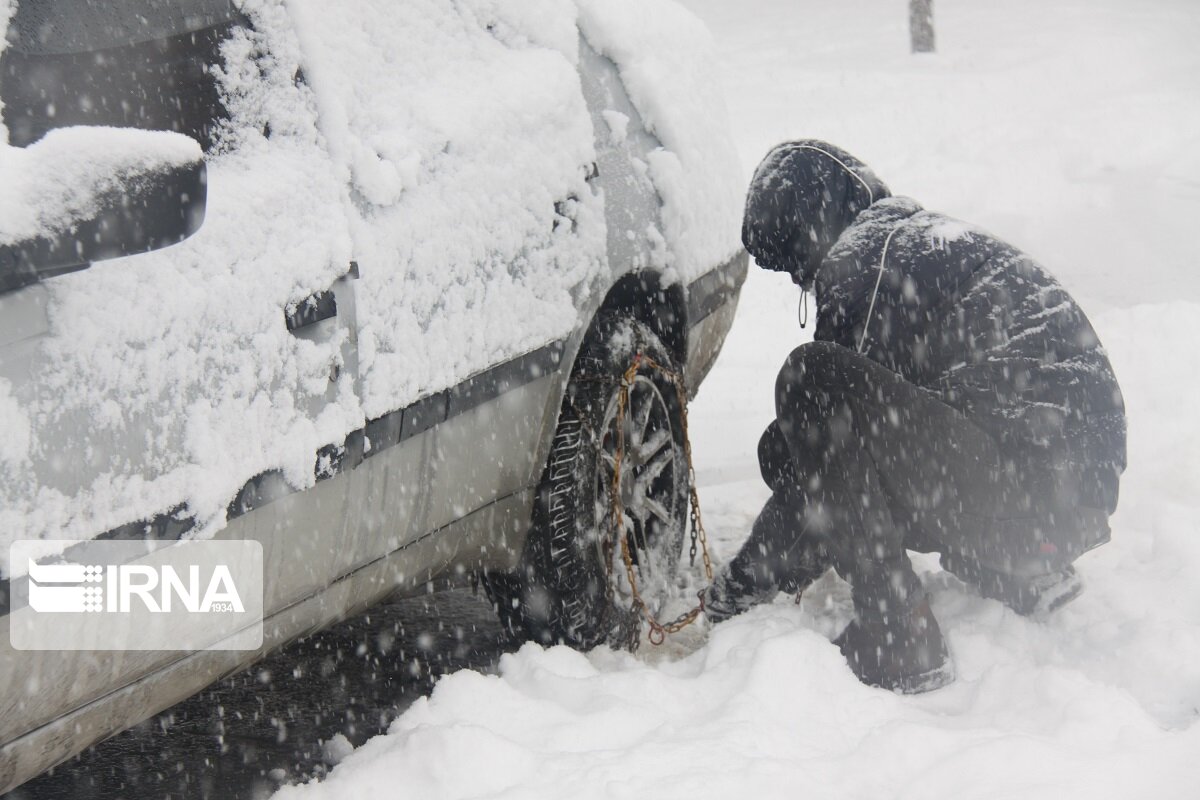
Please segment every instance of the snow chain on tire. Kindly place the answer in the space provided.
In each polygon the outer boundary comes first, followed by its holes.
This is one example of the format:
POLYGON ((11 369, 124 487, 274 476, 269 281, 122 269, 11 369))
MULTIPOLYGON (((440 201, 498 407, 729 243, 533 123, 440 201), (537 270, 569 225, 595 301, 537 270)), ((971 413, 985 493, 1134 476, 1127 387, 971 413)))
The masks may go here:
POLYGON ((641 639, 641 621, 647 620, 650 642, 661 645, 667 635, 688 626, 703 610, 701 605, 668 622, 660 623, 645 595, 659 575, 645 572, 656 556, 643 564, 641 554, 647 532, 634 507, 625 508, 621 477, 636 481, 643 453, 636 433, 618 421, 637 406, 649 381, 660 406, 667 444, 675 454, 668 488, 670 522, 659 513, 652 516, 664 523, 666 575, 675 573, 690 519, 692 567, 699 552, 710 582, 713 572, 700 512, 686 413, 687 388, 668 351, 650 328, 635 319, 613 312, 598 314, 573 367, 534 506, 530 532, 515 571, 483 573, 480 577, 506 631, 515 640, 568 645, 586 650, 604 641, 616 648, 635 650, 641 639), (618 586, 618 556, 624 564, 629 586, 618 586))
MULTIPOLYGON (((622 376, 618 397, 617 420, 623 419, 629 399, 629 391, 640 368, 646 366, 661 373, 675 386, 678 396, 684 453, 686 459, 689 509, 690 539, 689 561, 694 568, 698 548, 701 553, 707 581, 712 584, 713 570, 700 510, 688 425, 686 388, 681 374, 662 366, 645 354, 639 353, 622 376)), ((614 540, 618 541, 633 599, 633 612, 645 620, 649 627, 648 640, 655 645, 662 645, 669 634, 676 633, 693 623, 704 610, 702 596, 699 603, 688 611, 665 623, 658 620, 640 594, 627 534, 622 533, 624 526, 620 486, 625 434, 624 426, 618 423, 614 468, 609 491, 612 512, 606 549, 612 549, 614 540)), ((612 558, 606 558, 609 597, 613 596, 612 558)))

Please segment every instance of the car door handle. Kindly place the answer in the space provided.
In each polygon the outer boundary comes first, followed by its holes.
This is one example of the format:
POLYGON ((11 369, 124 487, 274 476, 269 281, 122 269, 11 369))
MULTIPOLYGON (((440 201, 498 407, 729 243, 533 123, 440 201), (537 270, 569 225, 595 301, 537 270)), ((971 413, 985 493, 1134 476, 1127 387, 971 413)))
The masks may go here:
POLYGON ((335 317, 337 313, 337 306, 335 294, 330 290, 315 293, 292 307, 285 309, 285 319, 288 331, 293 333, 316 323, 335 317))

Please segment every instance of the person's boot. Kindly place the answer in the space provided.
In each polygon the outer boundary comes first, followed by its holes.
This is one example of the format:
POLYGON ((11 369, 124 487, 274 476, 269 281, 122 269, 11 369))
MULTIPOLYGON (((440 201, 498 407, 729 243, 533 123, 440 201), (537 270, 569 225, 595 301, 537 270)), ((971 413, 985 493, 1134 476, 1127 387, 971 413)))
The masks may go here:
POLYGON ((756 519, 750 535, 735 558, 722 569, 701 595, 704 614, 710 622, 717 623, 771 600, 781 591, 797 594, 823 574, 832 563, 820 538, 806 529, 803 497, 791 492, 775 492, 756 519))
MULTIPOLYGON (((1043 617, 1067 604, 1083 593, 1084 583, 1071 564, 1037 574, 1017 574, 991 569, 977 562, 949 553, 943 555, 943 566, 964 581, 975 586, 983 597, 1000 601, 1020 615, 1035 617, 1043 617)), ((1024 571, 1037 573, 1032 568, 1024 571)))
POLYGON ((865 684, 907 694, 931 691, 945 686, 954 681, 955 671, 939 627, 925 596, 920 601, 893 614, 879 613, 859 614, 835 641, 855 675, 865 684))
POLYGON ((1070 564, 1062 569, 1051 573, 1029 577, 1021 577, 984 569, 980 570, 975 583, 982 596, 1000 601, 1020 615, 1038 618, 1046 616, 1067 604, 1082 594, 1084 587, 1082 580, 1070 564))
POLYGON ((725 570, 716 575, 713 581, 700 595, 701 607, 706 618, 712 624, 720 623, 757 605, 768 600, 778 592, 773 586, 768 592, 756 592, 748 591, 729 576, 725 570))

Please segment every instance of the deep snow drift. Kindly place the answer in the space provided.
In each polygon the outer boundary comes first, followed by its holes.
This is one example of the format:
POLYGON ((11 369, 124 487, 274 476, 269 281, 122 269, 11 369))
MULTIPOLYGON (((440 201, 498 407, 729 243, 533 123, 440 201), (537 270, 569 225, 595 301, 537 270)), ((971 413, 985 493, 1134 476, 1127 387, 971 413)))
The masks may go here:
MULTIPOLYGON (((349 755, 324 782, 282 790, 278 798, 655 797, 1183 798, 1200 796, 1200 496, 1200 424, 1191 406, 1200 364, 1195 330, 1200 294, 1190 222, 1200 211, 1200 159, 1193 135, 1200 122, 1200 8, 1185 2, 1059 4, 938 0, 939 55, 908 56, 904 3, 692 0, 723 48, 725 85, 747 174, 770 145, 785 137, 824 136, 863 157, 898 192, 989 229, 1035 254, 1084 304, 1111 356, 1129 407, 1129 464, 1111 543, 1079 560, 1086 594, 1046 622, 1027 620, 975 595, 926 556, 917 559, 957 663, 958 682, 929 696, 902 697, 858 685, 830 641, 850 613, 845 586, 828 575, 796 607, 788 597, 710 630, 694 628, 659 650, 645 645, 637 657, 601 649, 588 655, 530 645, 501 661, 497 676, 463 672, 447 677, 381 736, 349 755)), ((796 326, 797 293, 785 277, 752 270, 733 332, 691 415, 707 519, 719 559, 733 554, 767 493, 758 477, 753 445, 772 414, 770 385, 786 353, 808 336, 796 326)))

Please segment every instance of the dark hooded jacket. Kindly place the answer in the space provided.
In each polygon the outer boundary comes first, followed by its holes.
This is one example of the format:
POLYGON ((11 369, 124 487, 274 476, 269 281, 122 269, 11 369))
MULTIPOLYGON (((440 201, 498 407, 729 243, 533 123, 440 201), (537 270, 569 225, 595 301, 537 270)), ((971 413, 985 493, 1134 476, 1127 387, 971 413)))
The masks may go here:
POLYGON ((1050 488, 1052 506, 1082 506, 1112 512, 1117 502, 1118 477, 1125 467, 1125 420, 1122 396, 1106 354, 1087 317, 1063 287, 1044 269, 1018 249, 957 220, 925 210, 910 198, 889 197, 886 187, 856 158, 825 142, 791 142, 774 149, 757 171, 748 197, 743 239, 760 266, 792 272, 805 287, 815 285, 818 303, 815 339, 853 348, 950 404, 991 435, 1035 484, 1050 488))

